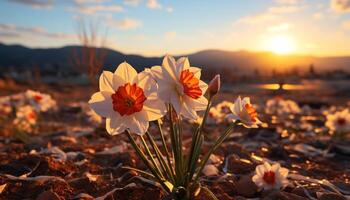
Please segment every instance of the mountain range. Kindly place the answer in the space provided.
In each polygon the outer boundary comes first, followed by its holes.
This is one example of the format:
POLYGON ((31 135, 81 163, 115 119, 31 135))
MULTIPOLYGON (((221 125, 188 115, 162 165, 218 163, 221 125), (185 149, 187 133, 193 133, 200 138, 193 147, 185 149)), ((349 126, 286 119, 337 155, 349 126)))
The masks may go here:
MULTIPOLYGON (((227 73, 243 75, 259 71, 259 73, 269 73, 273 70, 277 71, 294 70, 296 69, 301 72, 309 69, 309 65, 313 65, 316 71, 328 71, 341 69, 350 73, 350 56, 334 57, 322 57, 298 55, 280 55, 269 52, 228 51, 216 50, 204 50, 192 54, 184 55, 189 57, 192 66, 198 66, 216 73, 227 73)), ((67 46, 59 48, 30 48, 19 45, 8 45, 0 43, 0 69, 10 67, 24 69, 22 68, 30 69, 38 65, 40 69, 54 67, 59 70, 73 70, 74 67, 71 61, 72 55, 74 51, 81 51, 82 46, 67 46)), ((160 65, 163 57, 147 57, 139 55, 126 54, 110 49, 104 49, 106 53, 104 65, 104 69, 111 70, 115 68, 120 62, 127 61, 140 71, 145 67, 150 67, 154 65, 160 65)))

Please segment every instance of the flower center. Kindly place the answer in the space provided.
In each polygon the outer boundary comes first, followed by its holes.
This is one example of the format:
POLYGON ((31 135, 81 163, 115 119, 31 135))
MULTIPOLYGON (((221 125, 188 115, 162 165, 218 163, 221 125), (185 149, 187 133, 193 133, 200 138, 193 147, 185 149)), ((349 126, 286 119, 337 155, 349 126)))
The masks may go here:
POLYGON ((338 125, 343 126, 346 124, 346 120, 343 118, 338 118, 337 121, 338 125))
POLYGON ((38 95, 34 95, 34 97, 33 97, 36 102, 40 102, 42 98, 42 96, 38 95))
POLYGON ((137 112, 141 111, 143 107, 143 105, 146 100, 146 98, 142 89, 135 84, 131 85, 130 83, 126 83, 125 85, 119 87, 117 91, 113 94, 112 95, 113 110, 117 112, 122 116, 126 115, 130 115, 137 112))
POLYGON ((265 172, 263 178, 264 181, 268 184, 273 185, 275 182, 275 173, 272 171, 267 171, 269 172, 265 172))
POLYGON ((251 119, 251 121, 256 122, 257 114, 257 113, 254 107, 250 104, 246 104, 245 107, 245 108, 249 115, 251 119))
POLYGON ((227 106, 223 106, 221 109, 221 110, 223 113, 227 113, 230 112, 230 108, 227 106))
POLYGON ((29 112, 27 116, 29 120, 30 119, 36 119, 36 114, 33 112, 29 112))
POLYGON ((214 118, 214 113, 213 112, 209 112, 209 117, 214 118))
POLYGON ((202 92, 200 88, 199 87, 199 79, 196 78, 193 73, 188 70, 190 69, 186 69, 181 72, 180 79, 180 83, 182 84, 183 88, 183 92, 190 97, 194 99, 198 99, 202 94, 202 92))

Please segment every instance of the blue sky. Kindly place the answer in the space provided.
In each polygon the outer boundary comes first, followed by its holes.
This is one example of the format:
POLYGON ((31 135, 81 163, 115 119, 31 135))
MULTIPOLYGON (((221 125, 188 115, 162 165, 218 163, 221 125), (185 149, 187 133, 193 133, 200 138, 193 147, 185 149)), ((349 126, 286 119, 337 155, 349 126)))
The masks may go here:
POLYGON ((77 26, 82 20, 89 23, 98 24, 98 31, 101 37, 107 32, 106 46, 127 53, 143 54, 148 56, 161 55, 166 53, 175 54, 189 53, 205 49, 271 51, 278 53, 325 55, 350 55, 350 42, 350 0, 208 0, 174 0, 170 1, 160 0, 1 0, 0 5, 0 41, 9 44, 21 44, 32 47, 56 47, 73 44, 80 44, 77 35, 77 26))

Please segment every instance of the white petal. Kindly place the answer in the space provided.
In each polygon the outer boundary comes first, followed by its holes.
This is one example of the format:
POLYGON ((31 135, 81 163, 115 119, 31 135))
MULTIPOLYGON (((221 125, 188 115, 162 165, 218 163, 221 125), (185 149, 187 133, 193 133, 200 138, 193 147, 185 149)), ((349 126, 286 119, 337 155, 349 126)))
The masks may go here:
POLYGON ((115 112, 114 113, 112 101, 111 95, 114 93, 103 91, 101 92, 94 93, 88 103, 89 103, 90 107, 99 115, 103 117, 109 117, 113 116, 115 112))
POLYGON ((192 72, 196 78, 200 79, 201 75, 201 69, 197 67, 191 67, 189 68, 190 72, 192 72))
POLYGON ((238 97, 235 102, 233 107, 233 111, 232 111, 235 115, 239 116, 240 113, 242 109, 241 99, 242 98, 238 97))
POLYGON ((149 121, 148 119, 147 112, 143 109, 145 108, 144 106, 142 110, 131 115, 130 114, 130 118, 131 116, 135 118, 136 120, 141 121, 149 121))
POLYGON ((158 92, 157 92, 160 99, 164 101, 166 103, 170 103, 172 94, 177 95, 177 93, 171 85, 163 84, 164 83, 159 83, 159 85, 158 92))
POLYGON ((170 102, 173 106, 176 112, 179 114, 181 113, 182 106, 181 105, 182 103, 180 98, 181 98, 176 92, 172 92, 170 95, 170 102))
POLYGON ((188 58, 186 57, 183 57, 179 58, 176 62, 176 74, 179 76, 183 70, 189 69, 190 68, 190 64, 188 58))
POLYGON ((163 73, 162 70, 162 66, 154 66, 150 68, 151 72, 151 73, 154 79, 159 79, 161 78, 163 73))
POLYGON ((122 117, 120 116, 116 116, 112 118, 107 118, 106 121, 106 128, 107 132, 111 135, 116 135, 124 132, 126 128, 126 127, 122 122, 122 117))
POLYGON ((201 89, 202 93, 202 95, 204 95, 208 87, 208 85, 204 82, 200 80, 199 81, 199 88, 201 89))
POLYGON ((282 177, 287 177, 289 172, 290 171, 286 168, 282 168, 284 167, 280 168, 280 170, 279 171, 282 177))
POLYGON ((174 58, 172 56, 166 55, 163 60, 162 67, 163 65, 163 69, 165 69, 165 71, 163 71, 163 76, 166 73, 164 73, 166 71, 173 80, 177 80, 180 78, 177 75, 176 67, 176 63, 174 58))
POLYGON ((271 170, 271 166, 268 162, 264 162, 264 164, 263 164, 265 168, 266 171, 270 171, 271 170))
POLYGON ((126 82, 124 79, 119 76, 115 74, 113 74, 113 87, 114 91, 118 90, 119 87, 124 85, 126 82))
POLYGON ((263 176, 266 171, 266 169, 264 165, 258 165, 256 168, 256 172, 259 176, 263 176))
POLYGON ((150 73, 151 72, 143 71, 137 75, 137 82, 136 84, 143 89, 145 96, 147 97, 152 93, 157 91, 158 86, 154 79, 152 77, 150 73))
POLYGON ((278 172, 280 168, 280 164, 278 163, 274 164, 271 166, 271 171, 276 172, 278 172))
POLYGON ((186 101, 187 102, 189 107, 196 111, 205 110, 208 104, 208 100, 203 96, 199 97, 201 98, 195 99, 194 99, 185 95, 183 98, 185 102, 186 101))
POLYGON ((189 119, 196 120, 197 120, 198 116, 197 117, 196 111, 189 106, 189 102, 185 100, 182 103, 181 111, 181 115, 182 115, 187 118, 189 119))
POLYGON ((99 87, 100 91, 103 91, 114 92, 113 85, 113 73, 108 71, 103 71, 101 75, 100 74, 99 83, 99 87))
POLYGON ((133 83, 133 82, 137 75, 137 71, 129 64, 126 62, 124 62, 119 65, 114 73, 114 74, 119 76, 121 78, 127 83, 133 83))
POLYGON ((164 102, 157 98, 157 97, 156 93, 153 93, 153 95, 149 96, 146 101, 145 101, 143 110, 147 113, 147 117, 148 121, 152 121, 156 120, 160 118, 166 114, 166 107, 164 102))
POLYGON ((149 126, 149 122, 147 121, 138 121, 135 117, 131 117, 130 120, 126 120, 127 125, 131 132, 139 135, 143 135, 147 130, 149 126))

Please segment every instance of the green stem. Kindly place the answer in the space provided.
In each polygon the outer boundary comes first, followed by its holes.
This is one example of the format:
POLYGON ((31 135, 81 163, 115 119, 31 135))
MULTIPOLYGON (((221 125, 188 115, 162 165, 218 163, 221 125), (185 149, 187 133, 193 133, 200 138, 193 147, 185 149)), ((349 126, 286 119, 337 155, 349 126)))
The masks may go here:
POLYGON ((208 116, 211 105, 212 97, 210 96, 208 100, 208 102, 202 122, 197 129, 192 139, 192 141, 191 148, 190 154, 188 162, 188 169, 190 169, 189 175, 187 178, 187 182, 189 182, 192 178, 194 174, 196 164, 199 157, 199 155, 198 153, 194 153, 199 151, 201 147, 201 143, 199 141, 201 138, 203 128, 205 123, 206 123, 207 117, 208 116))
POLYGON ((174 179, 175 175, 173 168, 171 164, 171 161, 169 152, 166 142, 162 128, 160 123, 158 119, 157 122, 160 133, 162 141, 163 148, 166 154, 166 158, 167 158, 168 165, 170 169, 171 174, 174 179))
POLYGON ((178 186, 179 185, 181 181, 180 179, 181 177, 179 169, 179 152, 177 139, 176 132, 177 132, 175 128, 174 123, 172 105, 169 105, 170 123, 170 130, 172 149, 174 159, 175 171, 175 176, 176 184, 174 185, 178 186))
POLYGON ((139 157, 143 161, 146 166, 152 173, 157 179, 164 189, 168 194, 171 192, 168 187, 164 184, 164 179, 159 176, 159 175, 152 165, 147 159, 145 155, 142 151, 138 146, 136 143, 136 142, 129 131, 130 130, 126 130, 127 136, 129 139, 132 145, 139 157))
POLYGON ((196 176, 194 180, 194 182, 197 182, 203 169, 205 165, 209 159, 211 154, 218 148, 229 135, 231 132, 231 131, 236 124, 237 123, 232 123, 225 131, 223 135, 220 136, 220 137, 216 142, 205 156, 202 161, 201 161, 199 170, 197 172, 196 176))
POLYGON ((154 166, 154 167, 161 177, 164 178, 164 176, 160 169, 159 168, 149 148, 147 145, 147 144, 143 136, 141 134, 140 139, 141 137, 141 141, 147 153, 150 158, 152 163, 154 166))
POLYGON ((169 167, 165 161, 163 156, 150 133, 147 130, 146 135, 151 143, 151 145, 161 166, 164 173, 164 175, 166 175, 168 179, 172 180, 173 184, 175 182, 174 178, 171 173, 171 171, 169 167))

